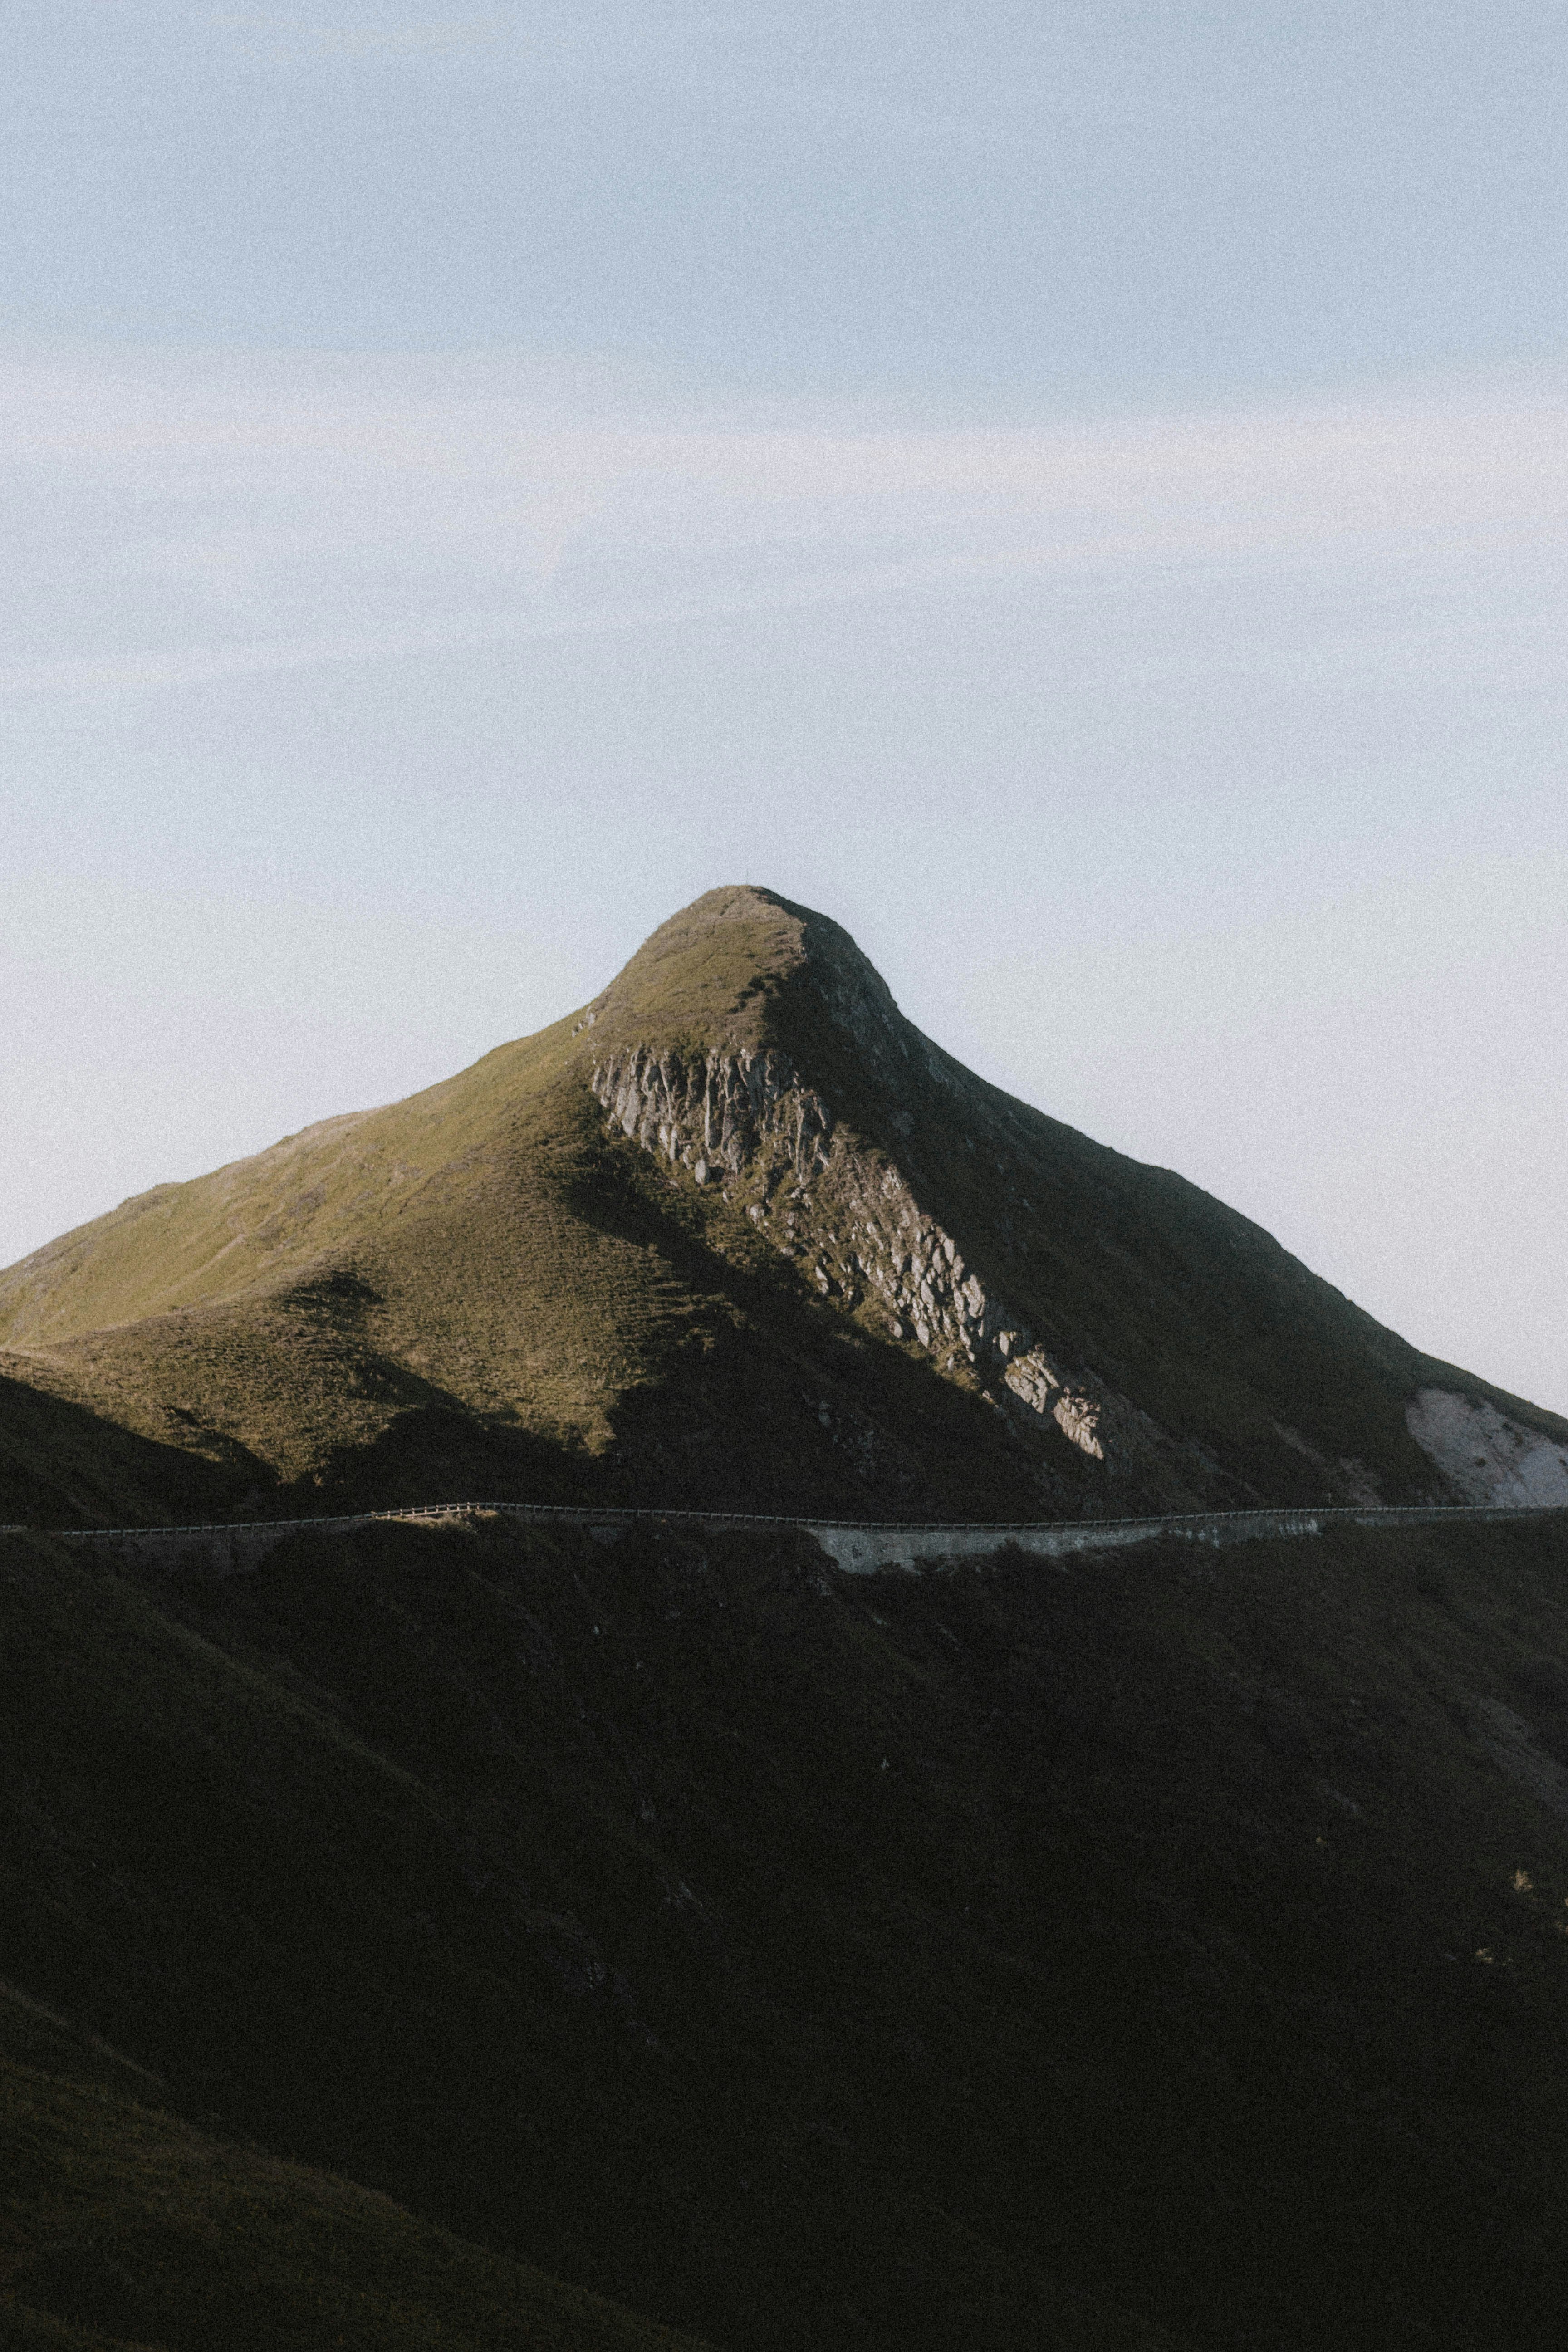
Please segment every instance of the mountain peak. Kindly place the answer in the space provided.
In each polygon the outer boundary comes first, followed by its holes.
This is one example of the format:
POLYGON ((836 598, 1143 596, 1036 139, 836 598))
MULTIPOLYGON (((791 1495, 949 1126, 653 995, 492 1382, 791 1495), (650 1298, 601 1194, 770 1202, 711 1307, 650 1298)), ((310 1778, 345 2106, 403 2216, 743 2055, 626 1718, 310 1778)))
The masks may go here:
POLYGON ((847 931, 826 916, 756 884, 710 889, 661 925, 639 949, 579 1025, 603 1031, 593 1042, 757 1051, 773 1044, 796 1052, 824 1013, 877 1063, 885 1062, 891 1042, 908 1029, 884 981, 847 931))
POLYGON ((1508 1494, 1568 1497, 1568 1427, 1415 1351, 1310 1274, 1258 1227, 1167 1171, 1141 1167, 990 1086, 920 1033, 843 927, 764 887, 712 889, 662 924, 590 1007, 399 1105, 323 1123, 252 1159, 132 1201, 0 1276, 0 1349, 55 1426, 89 1409, 165 1454, 195 1447, 243 1493, 278 1480, 414 1500, 423 1491, 615 1492, 637 1499, 875 1516, 993 1517, 1508 1494))

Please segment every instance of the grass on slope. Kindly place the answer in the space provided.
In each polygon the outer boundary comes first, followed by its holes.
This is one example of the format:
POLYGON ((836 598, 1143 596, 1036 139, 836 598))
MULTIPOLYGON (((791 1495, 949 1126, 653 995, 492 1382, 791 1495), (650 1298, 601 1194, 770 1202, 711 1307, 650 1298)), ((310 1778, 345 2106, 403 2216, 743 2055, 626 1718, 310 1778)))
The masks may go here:
MULTIPOLYGON (((170 1313, 8 1360, 54 1411, 134 1433, 149 1449, 187 1447, 232 1516, 475 1495, 568 1501, 586 1497, 878 1516, 1035 1517, 1042 1503, 1031 1466, 986 1408, 815 1298, 733 1211, 720 1216, 669 1185, 635 1145, 609 1134, 585 1089, 563 1083, 517 1110, 490 1156, 449 1180, 458 1196, 410 1202, 394 1234, 366 1239, 353 1260, 241 1298, 170 1313)), ((196 1516, 177 1507, 146 1509, 139 1488, 113 1509, 79 1507, 59 1517, 128 1520, 196 1516)), ((28 1495, 19 1493, 5 1516, 30 1515, 28 1495)))
MULTIPOLYGON (((783 971, 799 961, 798 925, 788 913, 757 898, 758 919, 716 926, 698 916, 663 927, 598 1003, 615 1006, 603 1026, 585 1030, 574 1015, 495 1050, 460 1074, 393 1106, 327 1119, 259 1153, 184 1183, 161 1185, 57 1239, 0 1275, 0 1346, 31 1349, 174 1309, 203 1307, 289 1285, 320 1262, 462 1202, 522 1131, 531 1143, 552 1139, 561 1103, 531 1128, 527 1115, 567 1072, 587 1068, 607 1041, 647 1034, 693 1039, 720 1029, 728 1042, 750 1042, 783 971)), ((714 894, 749 901, 752 893, 714 894)))
POLYGON ((37 1369, 28 1360, 0 1357, 0 1523, 46 1526, 153 1524, 173 1520, 197 1521, 227 1514, 237 1496, 256 1485, 261 1465, 240 1459, 211 1460, 179 1443, 139 1433, 67 1395, 53 1393, 26 1376, 37 1369))
POLYGON ((88 2352, 105 2347, 155 2347, 164 2352, 315 2352, 334 2345, 352 2352, 679 2352, 692 2343, 512 2261, 471 2246, 357 2185, 205 2134, 158 2105, 162 2084, 8 1989, 0 1987, 0 2345, 88 2352))
MULTIPOLYGON (((658 930, 582 1020, 562 1022, 404 1103, 322 1123, 253 1159, 140 1197, 0 1276, 0 1329, 8 1373, 55 1403, 197 1460, 188 1488, 221 1489, 240 1514, 359 1496, 390 1501, 461 1490, 561 1498, 582 1493, 859 1515, 1007 1517, 1254 1501, 1309 1502, 1378 1488, 1388 1500, 1422 1499, 1441 1483, 1405 1425, 1405 1401, 1424 1382, 1468 1388, 1562 1436, 1568 1426, 1425 1359, 1299 1265, 1261 1230, 1173 1176, 1110 1152, 978 1080, 914 1032, 845 933, 764 892, 713 892, 658 930), (1068 1368, 1086 1366, 1138 1408, 1125 1457, 1091 1468, 1054 1425, 1010 1448, 958 1359, 949 1381, 893 1339, 868 1294, 855 1314, 822 1305, 730 1202, 612 1135, 585 1083, 595 1060, 647 1045, 689 1057, 776 1042, 835 1108, 840 1139, 873 1175, 897 1166, 981 1275, 1068 1368)), ((831 1168, 801 1207, 804 1235, 837 1267, 850 1246, 831 1168)), ((142 1515, 136 1467, 107 1449, 102 1479, 128 1496, 117 1516, 142 1515)), ((71 1468, 40 1482, 83 1496, 95 1485, 71 1468)))
POLYGON ((205 1305, 287 1283, 352 1239, 394 1231, 407 1213, 453 1197, 527 1102, 555 1080, 573 1051, 569 1023, 559 1023, 534 1037, 501 1046, 454 1078, 385 1108, 328 1119, 260 1153, 182 1184, 163 1185, 46 1245, 0 1276, 0 1341, 13 1348, 38 1346, 181 1307, 205 1305))
POLYGON ((1561 2217, 1568 2179, 1568 1564, 1561 1525, 1422 1530, 1208 1550, 1177 1545, 1054 1567, 1014 1557, 941 1577, 838 1580, 805 1542, 641 1529, 616 1542, 480 1522, 293 1535, 249 1577, 123 1573, 21 1545, 5 1591, 11 1690, 0 1783, 13 1974, 163 2075, 174 2105, 377 2186, 458 2231, 745 2352, 852 2342, 870 2352, 1078 2352, 1143 2342, 1316 2352, 1462 2352, 1549 2333, 1568 2278, 1561 2217))
MULTIPOLYGON (((935 2203, 905 2157, 849 2146, 837 2124, 859 2105, 831 2034, 800 2033, 789 1935, 758 1969, 749 1925, 760 1878, 726 1925, 626 1799, 619 1717, 626 1699, 668 1707, 626 1650, 629 1555, 613 1561, 587 1538, 515 1544, 500 1528, 450 1534, 411 1528, 380 1557, 301 1535, 229 1591, 153 1576, 145 1593, 106 1567, 28 1538, 0 1542, 0 1617, 10 1703, 0 1727, 0 1893, 16 1977, 163 2077, 167 2103, 216 2136, 242 2131, 283 2156, 349 2174, 450 2228, 731 2346, 952 2341, 1094 2352, 1164 2338, 1100 2307, 1092 2286, 1062 2296, 1029 2256, 935 2203), (602 1637, 591 1613, 623 1593, 602 1637)), ((795 1595, 810 1553, 784 1538, 756 1558, 729 1546, 730 1593, 702 1579, 735 1638, 714 1645, 710 1673, 728 1702, 694 1685, 689 1736, 725 1852, 780 1890, 750 1806, 763 1786, 726 1718, 758 1672, 771 1610, 795 1595)), ((854 1622, 837 1652, 820 1755, 807 1717, 769 1738, 803 1738, 814 1805, 842 1797, 845 1732, 831 1727, 861 1657, 854 1622)), ((806 1883, 803 1927, 823 1898, 806 1883)))

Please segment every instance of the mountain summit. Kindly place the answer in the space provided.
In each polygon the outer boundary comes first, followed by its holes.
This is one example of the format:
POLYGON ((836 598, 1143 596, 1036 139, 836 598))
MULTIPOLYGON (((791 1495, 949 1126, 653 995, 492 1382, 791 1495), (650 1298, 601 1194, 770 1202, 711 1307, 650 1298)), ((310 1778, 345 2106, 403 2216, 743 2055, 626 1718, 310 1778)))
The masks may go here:
POLYGON ((1259 1228, 1176 1176, 1111 1152, 977 1078, 903 1018, 883 980, 837 924, 763 888, 715 889, 661 926, 589 1006, 400 1105, 330 1119, 207 1177, 140 1195, 0 1274, 0 1444, 14 1513, 88 1519, 416 1500, 456 1491, 878 1517, 1011 1518, 1250 1504, 1436 1499, 1568 1500, 1568 1424, 1421 1355, 1305 1269, 1259 1228))

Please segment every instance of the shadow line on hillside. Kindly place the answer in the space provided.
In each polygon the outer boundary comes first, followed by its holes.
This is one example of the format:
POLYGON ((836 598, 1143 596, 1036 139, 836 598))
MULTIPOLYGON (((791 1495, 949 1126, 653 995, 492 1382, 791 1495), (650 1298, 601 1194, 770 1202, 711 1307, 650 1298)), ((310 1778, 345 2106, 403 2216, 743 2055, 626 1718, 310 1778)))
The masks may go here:
POLYGON ((273 1485, 267 1465, 235 1440, 224 1441, 226 1462, 221 1465, 187 1445, 147 1436, 29 1380, 13 1368, 23 1360, 12 1356, 0 1374, 0 1518, 47 1527, 121 1523, 156 1524, 174 1508, 179 1516, 204 1517, 232 1510, 245 1492, 273 1485))

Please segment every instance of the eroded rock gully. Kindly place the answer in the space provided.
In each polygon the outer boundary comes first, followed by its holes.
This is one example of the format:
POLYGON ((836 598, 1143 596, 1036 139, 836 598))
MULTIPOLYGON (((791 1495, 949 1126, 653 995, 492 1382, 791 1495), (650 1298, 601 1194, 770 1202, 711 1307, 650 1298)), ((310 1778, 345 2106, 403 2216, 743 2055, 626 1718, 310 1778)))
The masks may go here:
POLYGON ((870 1305, 894 1339, 918 1348, 950 1377, 964 1367, 988 1396, 1039 1425, 1048 1419, 1087 1456, 1104 1461, 1107 1414, 1116 1402, 1090 1374, 1068 1377, 1035 1340, 1023 1318, 986 1287, 951 1236, 922 1211, 898 1167, 865 1151, 837 1129, 831 1109, 798 1076, 782 1051, 710 1053, 700 1060, 636 1046, 595 1065, 591 1083, 596 1098, 626 1135, 702 1186, 717 1182, 783 1254, 798 1262, 822 1295, 838 1297, 851 1310, 870 1305))

